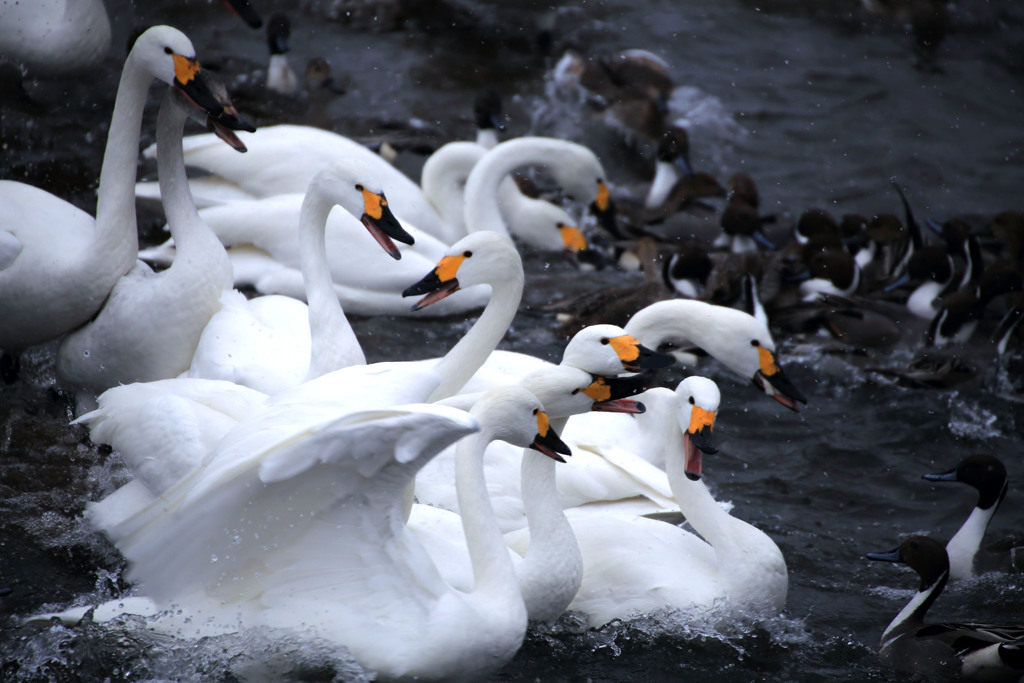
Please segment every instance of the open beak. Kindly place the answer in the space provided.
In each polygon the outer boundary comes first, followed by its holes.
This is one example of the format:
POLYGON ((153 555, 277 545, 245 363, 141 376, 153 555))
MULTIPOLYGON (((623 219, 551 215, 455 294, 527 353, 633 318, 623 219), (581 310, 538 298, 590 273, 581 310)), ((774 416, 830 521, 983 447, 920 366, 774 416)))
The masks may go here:
POLYGON ((378 243, 392 258, 399 260, 401 255, 392 239, 410 245, 414 244, 414 238, 406 232, 390 210, 387 200, 383 192, 377 194, 359 185, 363 196, 364 204, 364 211, 360 219, 362 223, 378 243))
POLYGON ((530 447, 559 462, 566 462, 562 455, 570 456, 572 452, 550 425, 547 413, 536 409, 535 413, 537 418, 538 431, 530 447))
POLYGON ((715 413, 695 405, 692 409, 690 424, 684 435, 684 470, 687 478, 693 481, 700 480, 702 473, 702 453, 712 454, 717 453, 718 448, 713 440, 712 435, 715 413))
POLYGON ((461 255, 443 257, 434 269, 420 280, 403 291, 403 297, 418 295, 426 295, 412 307, 412 311, 417 311, 441 300, 459 290, 459 283, 457 277, 458 269, 466 257, 461 255))

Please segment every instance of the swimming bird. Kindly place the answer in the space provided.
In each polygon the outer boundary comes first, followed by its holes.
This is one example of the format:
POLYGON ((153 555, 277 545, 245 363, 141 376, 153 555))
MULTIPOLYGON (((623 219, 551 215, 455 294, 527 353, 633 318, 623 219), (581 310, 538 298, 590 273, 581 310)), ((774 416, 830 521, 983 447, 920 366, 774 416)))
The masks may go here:
MULTIPOLYGON (((566 452, 536 398, 520 387, 504 387, 478 402, 470 414, 438 406, 397 406, 351 412, 314 427, 300 437, 274 446, 262 445, 258 434, 227 437, 209 462, 160 501, 108 533, 129 560, 131 577, 144 593, 163 605, 178 604, 186 619, 168 616, 176 633, 197 635, 256 626, 297 629, 345 646, 361 665, 389 678, 449 679, 482 676, 512 658, 522 642, 528 618, 514 570, 487 499, 482 460, 486 444, 498 438, 522 447, 532 444, 550 457, 566 452), (462 520, 476 580, 470 593, 458 590, 446 583, 400 518, 402 487, 439 449, 468 434, 458 445, 457 484, 464 513, 462 520)), ((152 626, 166 629, 158 618, 152 626)))
POLYGON ((165 25, 150 28, 140 36, 126 59, 112 117, 100 179, 95 218, 46 191, 14 181, 0 181, 0 204, 4 217, 4 227, 0 231, 0 320, 0 346, 8 356, 64 334, 90 320, 102 306, 115 283, 135 266, 138 249, 135 206, 130 189, 134 182, 142 115, 149 85, 155 78, 175 87, 194 103, 215 116, 224 108, 197 76, 199 67, 192 44, 184 34, 165 25))
MULTIPOLYGON (((226 380, 247 386, 267 394, 272 394, 339 368, 365 363, 365 356, 339 302, 328 263, 326 237, 328 218, 334 206, 338 205, 358 220, 388 254, 395 258, 401 255, 391 238, 407 242, 413 240, 397 222, 371 172, 358 159, 339 160, 315 175, 303 199, 298 226, 299 256, 306 304, 291 297, 272 295, 247 299, 234 290, 220 298, 220 307, 202 331, 187 371, 189 377, 226 380)), ((353 235, 345 249, 369 259, 371 254, 354 247, 359 235, 353 235)))
MULTIPOLYGON (((94 407, 94 396, 115 385, 175 377, 186 370, 205 325, 218 309, 220 293, 232 285, 231 267, 222 245, 199 218, 190 197, 181 150, 182 127, 194 108, 173 87, 167 92, 158 117, 157 134, 162 146, 158 162, 167 220, 180 246, 180 258, 168 269, 156 274, 141 260, 113 286, 100 311, 85 325, 65 336, 57 353, 57 367, 62 380, 77 391, 79 404, 94 407)), ((239 129, 253 129, 238 117, 229 100, 219 118, 203 116, 233 148, 244 153, 245 148, 223 122, 239 129)))
POLYGON ((879 656, 883 663, 902 672, 929 676, 960 677, 982 680, 1017 680, 1024 672, 1024 626, 1000 626, 977 623, 925 623, 925 616, 944 588, 949 577, 949 560, 941 543, 925 536, 910 536, 891 552, 866 554, 867 559, 906 564, 917 572, 920 578, 919 588, 910 601, 888 625, 882 635, 879 656))
POLYGON ((617 618, 624 619, 657 611, 678 611, 691 618, 761 618, 779 613, 785 605, 789 578, 783 556, 773 541, 760 530, 730 515, 715 501, 702 481, 702 454, 718 451, 711 436, 721 394, 715 384, 704 377, 689 377, 681 382, 672 394, 673 415, 658 436, 665 459, 672 497, 695 532, 641 516, 610 514, 607 506, 592 514, 585 507, 569 510, 569 520, 579 542, 584 562, 583 583, 568 610, 581 612, 590 626, 597 627, 617 618))
POLYGON ((1019 545, 1012 545, 1018 541, 1008 540, 982 548, 982 541, 988 525, 1005 497, 1008 487, 1006 468, 1000 460, 992 455, 980 453, 963 458, 953 469, 938 473, 921 475, 923 479, 936 482, 959 482, 967 484, 978 491, 978 499, 969 517, 946 545, 950 568, 950 577, 954 579, 968 578, 991 570, 1006 571, 1024 564, 1024 557, 1019 557, 1019 545))

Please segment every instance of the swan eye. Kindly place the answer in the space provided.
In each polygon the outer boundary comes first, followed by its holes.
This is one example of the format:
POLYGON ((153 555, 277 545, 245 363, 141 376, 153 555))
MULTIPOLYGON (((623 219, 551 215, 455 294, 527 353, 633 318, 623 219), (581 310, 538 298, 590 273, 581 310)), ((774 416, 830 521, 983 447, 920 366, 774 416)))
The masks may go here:
POLYGON ((691 405, 695 405, 695 400, 693 396, 690 396, 689 398, 689 402, 691 405))
POLYGON ((602 345, 606 345, 610 343, 610 339, 606 337, 601 339, 600 342, 602 345))
POLYGON ((556 222, 556 227, 559 229, 561 229, 566 226, 565 225, 564 223, 559 221, 560 222, 556 222))
POLYGON ((571 395, 575 396, 576 395, 579 393, 580 389, 578 387, 571 392, 571 395))
POLYGON ((535 417, 538 413, 539 411, 539 408, 534 408, 532 412, 532 413, 535 417))
POLYGON ((164 50, 165 54, 171 55, 173 54, 173 50, 169 47, 165 47, 164 50))
POLYGON ((362 192, 364 189, 363 185, 358 183, 354 186, 357 191, 362 192))
POLYGON ((759 347, 760 345, 758 341, 759 340, 753 339, 755 340, 751 340, 750 344, 754 347, 759 347))
POLYGON ((472 251, 471 251, 468 250, 464 252, 463 255, 465 258, 469 258, 473 255, 472 251))

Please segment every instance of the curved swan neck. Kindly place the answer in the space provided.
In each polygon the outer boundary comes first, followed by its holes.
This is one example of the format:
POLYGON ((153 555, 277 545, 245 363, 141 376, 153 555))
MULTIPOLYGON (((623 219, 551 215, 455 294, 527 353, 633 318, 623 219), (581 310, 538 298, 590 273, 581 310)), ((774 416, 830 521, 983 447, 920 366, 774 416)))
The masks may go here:
POLYGON ((464 438, 457 446, 455 457, 455 470, 456 488, 460 514, 474 573, 474 594, 481 592, 509 597, 512 601, 522 604, 518 581, 491 504, 487 489, 483 465, 483 454, 493 436, 485 424, 484 430, 464 438))
POLYGON ((311 353, 309 371, 306 379, 312 379, 343 367, 366 364, 365 356, 337 297, 327 259, 326 240, 326 224, 334 203, 327 199, 318 186, 314 185, 307 191, 301 207, 299 223, 299 238, 300 260, 308 306, 308 313, 311 338, 311 353))
POLYGON ((188 269, 189 288, 202 281, 212 282, 218 290, 230 288, 232 281, 231 265, 226 252, 218 238, 203 222, 196 209, 190 189, 185 168, 182 144, 183 127, 188 116, 183 104, 173 101, 176 96, 169 88, 159 110, 157 122, 157 159, 160 191, 167 222, 175 243, 176 258, 166 272, 175 273, 188 269))
MULTIPOLYGON (((670 339, 679 342, 685 341, 700 345, 704 337, 715 334, 714 314, 717 308, 710 304, 694 300, 675 299, 659 302, 638 311, 628 322, 624 329, 629 333, 641 340, 644 345, 653 348, 670 339)), ((714 349, 704 349, 710 351, 714 349)))
POLYGON ((720 560, 720 567, 727 568, 731 565, 726 561, 727 553, 735 550, 739 551, 730 532, 731 522, 736 521, 725 512, 710 493, 702 480, 692 481, 685 475, 683 435, 677 426, 666 435, 665 446, 667 455, 666 462, 666 470, 670 487, 682 513, 695 530, 713 546, 720 560))
POLYGON ((133 53, 127 58, 122 72, 110 125, 99 182, 93 250, 93 255, 108 263, 123 260, 122 275, 134 265, 138 251, 137 224, 135 206, 134 188, 143 112, 149 87, 153 77, 137 63, 133 53))
POLYGON ((435 369, 441 375, 441 382, 427 400, 431 402, 450 397, 457 393, 483 364, 501 340, 515 316, 521 299, 524 282, 524 272, 518 254, 513 252, 501 262, 503 267, 497 268, 490 285, 492 289, 491 297, 479 319, 457 344, 442 358, 435 369))

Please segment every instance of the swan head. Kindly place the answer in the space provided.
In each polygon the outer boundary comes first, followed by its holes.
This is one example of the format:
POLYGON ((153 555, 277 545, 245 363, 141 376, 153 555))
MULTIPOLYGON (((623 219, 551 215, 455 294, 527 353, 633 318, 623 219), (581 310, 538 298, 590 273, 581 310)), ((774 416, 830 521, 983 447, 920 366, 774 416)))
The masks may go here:
POLYGON ((224 115, 224 104, 211 90, 209 82, 200 76, 201 69, 192 44, 185 34, 169 26, 154 26, 141 34, 136 41, 127 59, 140 66, 152 76, 175 88, 191 104, 207 113, 210 117, 220 120, 224 115))
POLYGON ((411 308, 416 311, 443 299, 464 287, 480 284, 499 286, 511 284, 514 279, 521 283, 523 278, 522 263, 517 251, 510 239, 500 234, 488 231, 482 231, 469 234, 452 245, 433 270, 420 280, 403 291, 403 296, 426 295, 411 308))
POLYGON ((532 448, 559 462, 565 462, 563 455, 571 455, 571 451, 551 426, 548 415, 539 399, 521 385, 498 387, 484 395, 473 407, 470 413, 480 421, 483 433, 492 439, 505 441, 515 446, 532 448))
POLYGON ((645 406, 640 402, 627 398, 645 390, 645 383, 638 376, 621 378, 598 376, 571 366, 560 365, 545 368, 529 374, 519 382, 519 386, 527 389, 541 402, 550 417, 560 419, 592 411, 637 414, 645 412, 645 406))
POLYGON ((795 412, 799 410, 797 402, 807 403, 807 399, 790 381, 776 361, 774 350, 768 348, 755 338, 750 341, 750 346, 757 351, 759 367, 752 377, 753 384, 778 402, 795 412))
POLYGON ((713 454, 719 450, 712 438, 715 417, 720 401, 720 391, 716 383, 704 377, 693 376, 685 379, 677 386, 676 393, 679 408, 677 414, 678 422, 683 434, 684 448, 684 466, 686 477, 695 482, 701 478, 702 453, 713 454))
POLYGON ((608 324, 600 324, 586 327, 581 330, 571 339, 563 353, 561 364, 579 368, 595 375, 613 376, 625 372, 636 372, 659 369, 672 365, 674 361, 672 357, 652 350, 644 346, 634 337, 628 334, 620 327, 608 324))
POLYGON ((360 221, 381 247, 396 260, 402 257, 392 239, 406 244, 413 245, 415 240, 401 225, 391 210, 381 184, 370 167, 356 159, 348 158, 331 165, 317 173, 310 182, 308 195, 320 197, 340 206, 353 215, 359 217, 360 221))

